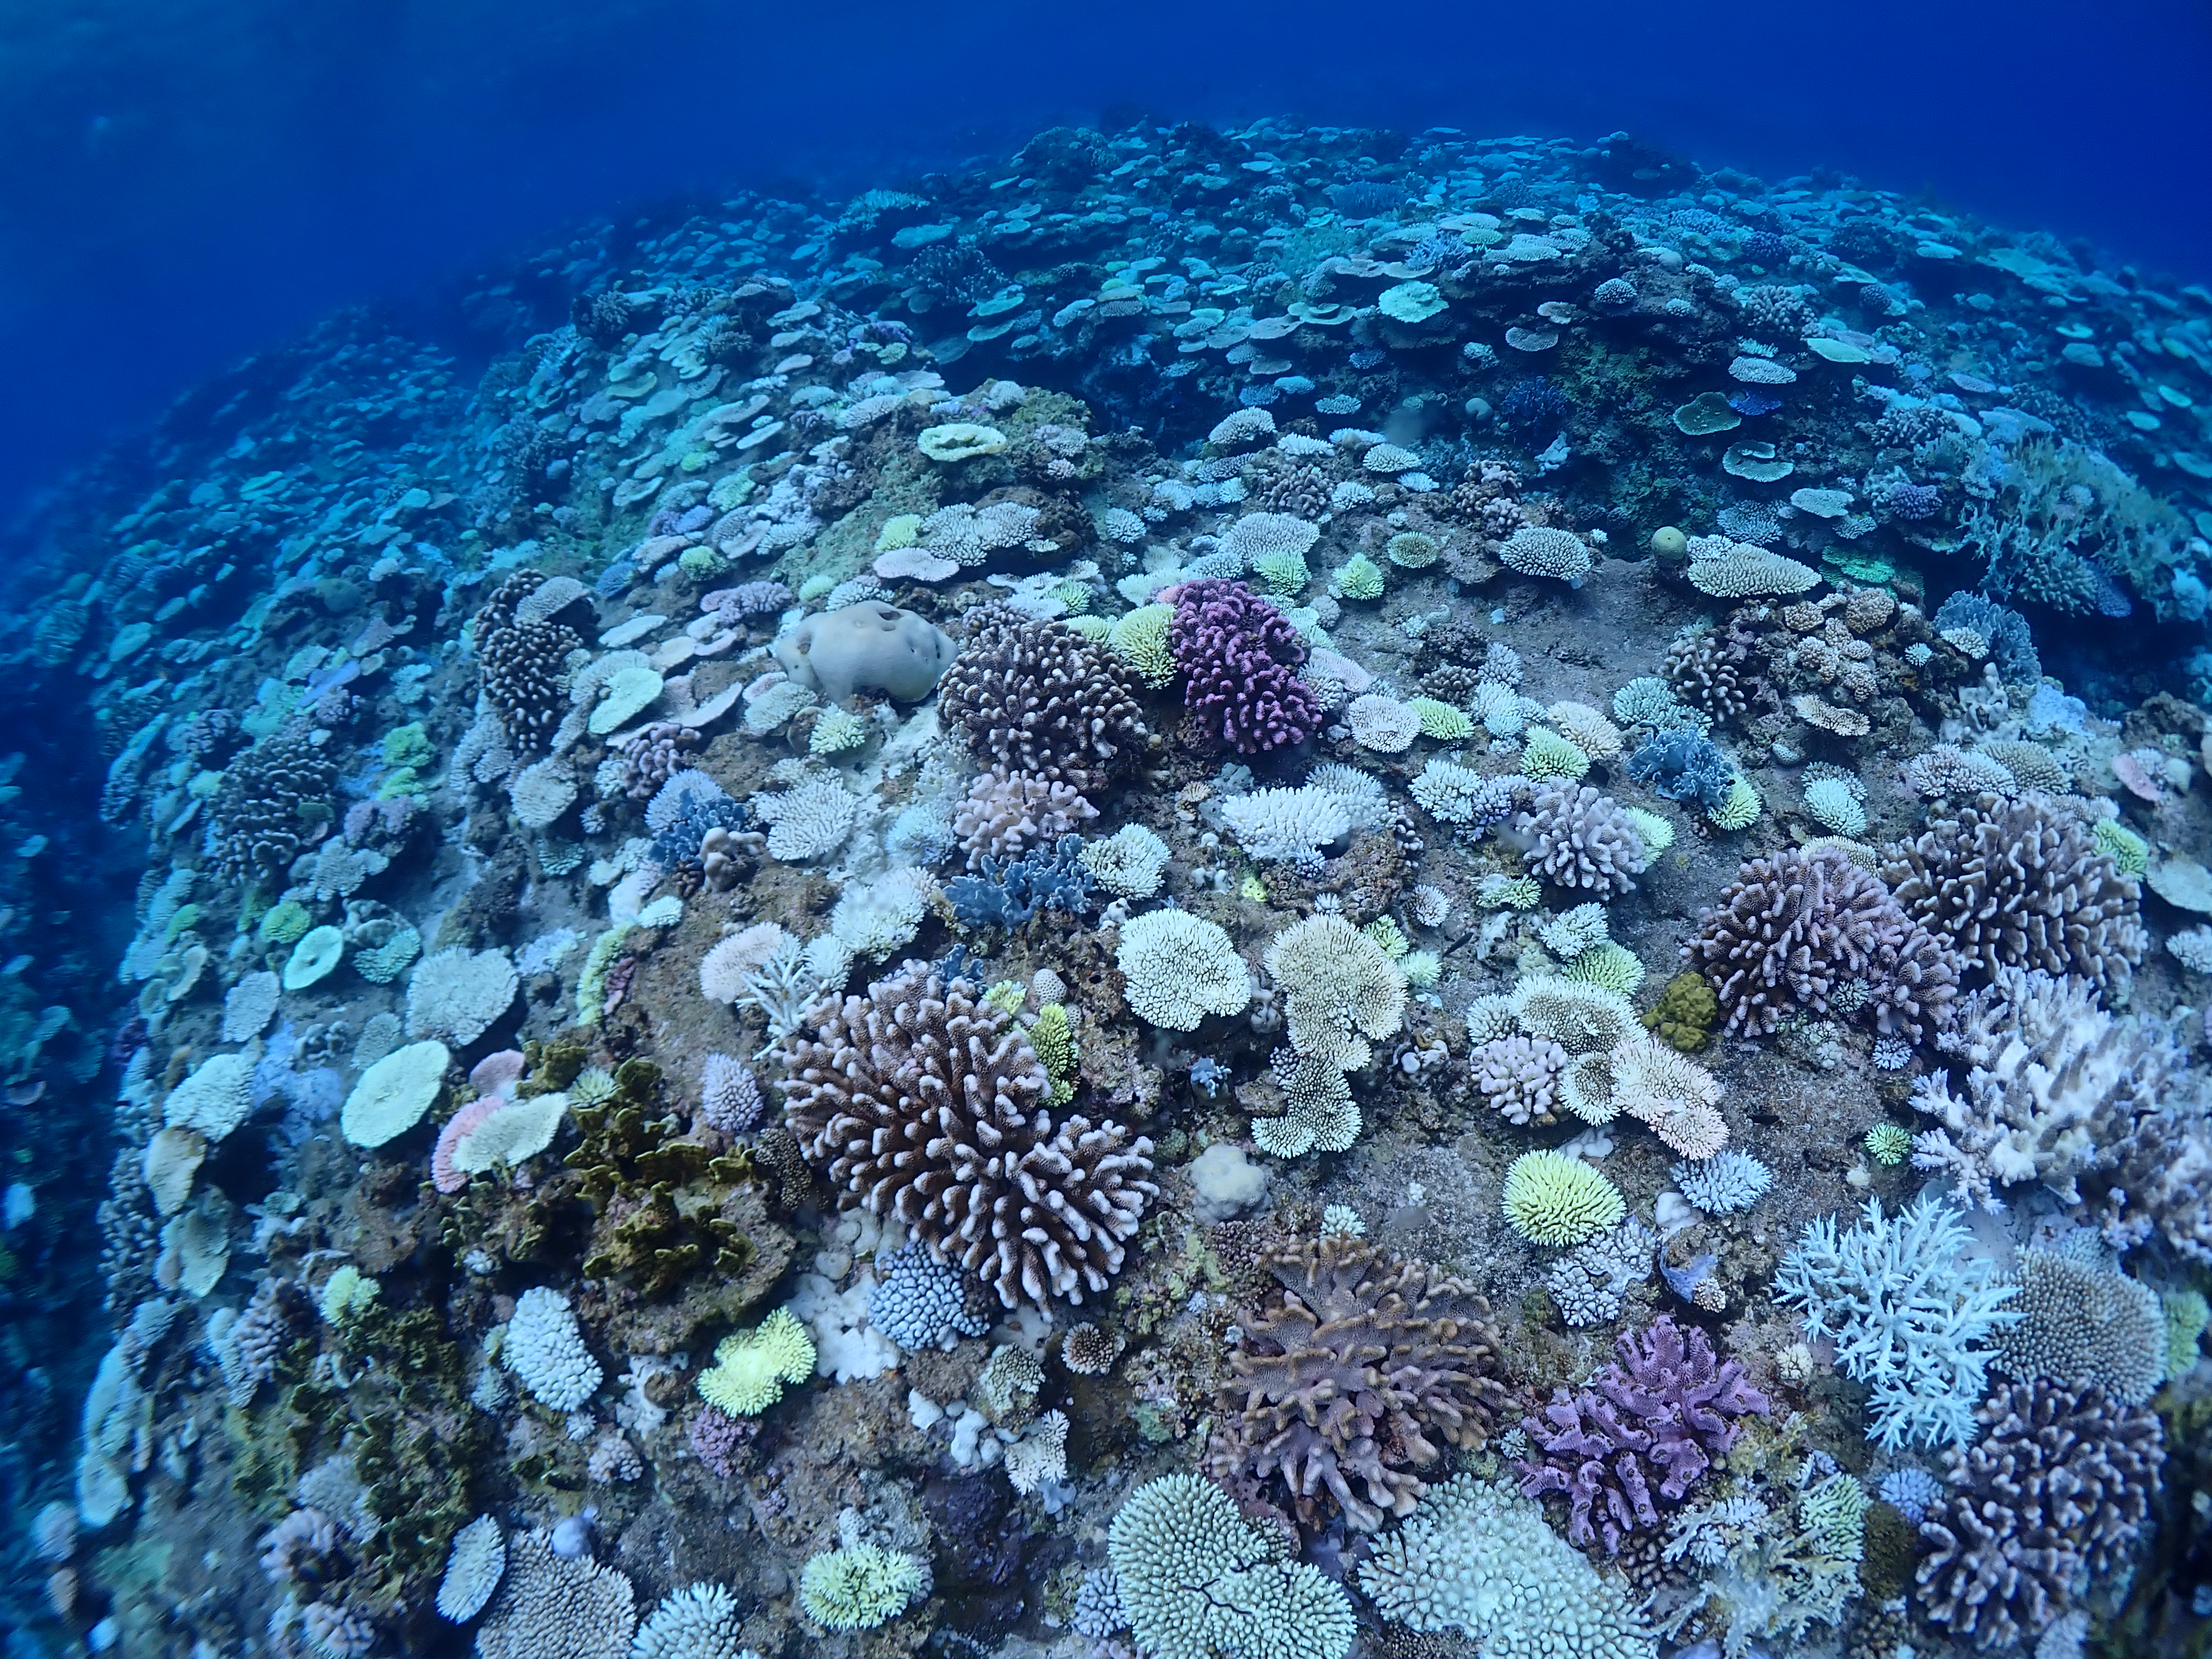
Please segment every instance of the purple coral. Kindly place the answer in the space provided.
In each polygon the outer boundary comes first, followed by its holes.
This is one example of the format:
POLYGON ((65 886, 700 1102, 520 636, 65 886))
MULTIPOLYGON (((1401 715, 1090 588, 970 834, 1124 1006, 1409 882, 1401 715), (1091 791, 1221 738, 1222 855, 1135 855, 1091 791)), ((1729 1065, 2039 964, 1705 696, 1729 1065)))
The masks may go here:
POLYGON ((758 1420, 733 1417, 710 1405, 702 1407, 686 1425, 686 1439, 693 1454, 708 1471, 723 1479, 732 1478, 738 1471, 737 1454, 750 1444, 758 1428, 758 1420))
POLYGON ((1643 1334, 1624 1333, 1616 1343, 1620 1358, 1601 1370, 1578 1395, 1559 1389, 1540 1417, 1524 1417, 1522 1427, 1544 1451, 1542 1461, 1516 1461, 1524 1496, 1565 1492, 1571 1500, 1570 1540, 1587 1547, 1596 1528, 1609 1553, 1618 1553, 1626 1537, 1658 1528, 1657 1500, 1676 1505, 1733 1445, 1740 1430, 1730 1418, 1771 1409, 1767 1397, 1749 1384, 1739 1363, 1719 1360, 1707 1335, 1695 1326, 1685 1330, 1663 1316, 1643 1334))
POLYGON ((1281 612, 1237 582, 1208 578, 1184 584, 1176 592, 1170 638, 1175 661, 1186 680, 1185 703, 1206 728, 1242 753, 1254 754, 1301 743, 1318 726, 1322 711, 1318 697, 1297 678, 1297 670, 1307 659, 1307 648, 1295 629, 1281 612))

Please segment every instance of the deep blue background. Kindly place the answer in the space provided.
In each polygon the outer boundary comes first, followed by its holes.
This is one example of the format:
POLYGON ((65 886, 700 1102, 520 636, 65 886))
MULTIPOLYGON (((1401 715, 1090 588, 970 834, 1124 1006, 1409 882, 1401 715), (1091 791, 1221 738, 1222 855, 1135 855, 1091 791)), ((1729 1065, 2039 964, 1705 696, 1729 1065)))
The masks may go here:
POLYGON ((1074 7, 991 0, 864 0, 781 7, 662 0, 591 5, 537 0, 19 0, 0 15, 0 356, 10 388, 0 428, 0 511, 204 374, 349 301, 419 297, 501 250, 539 241, 569 221, 678 193, 796 177, 844 188, 1013 148, 1034 127, 1129 102, 1218 123, 1279 110, 1333 123, 1592 137, 1624 127, 1696 156, 1777 176, 1826 165, 2014 223, 2088 237, 2148 269, 2212 280, 2212 12, 2197 0, 2106 0, 2093 8, 2042 0, 1871 0, 1814 8, 1783 0, 1348 3, 1202 6, 1109 0, 1074 7))

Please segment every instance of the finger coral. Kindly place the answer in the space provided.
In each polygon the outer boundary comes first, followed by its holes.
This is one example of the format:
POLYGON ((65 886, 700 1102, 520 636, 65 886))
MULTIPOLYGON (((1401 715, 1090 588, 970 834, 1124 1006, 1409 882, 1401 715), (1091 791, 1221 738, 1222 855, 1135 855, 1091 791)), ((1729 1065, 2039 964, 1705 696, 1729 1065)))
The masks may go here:
POLYGON ((1137 676, 1104 644, 1088 641, 1062 624, 1029 617, 1006 606, 987 605, 969 612, 967 639, 939 685, 940 718, 963 729, 980 750, 1012 770, 1083 791, 1095 790, 1129 766, 1147 738, 1137 676))

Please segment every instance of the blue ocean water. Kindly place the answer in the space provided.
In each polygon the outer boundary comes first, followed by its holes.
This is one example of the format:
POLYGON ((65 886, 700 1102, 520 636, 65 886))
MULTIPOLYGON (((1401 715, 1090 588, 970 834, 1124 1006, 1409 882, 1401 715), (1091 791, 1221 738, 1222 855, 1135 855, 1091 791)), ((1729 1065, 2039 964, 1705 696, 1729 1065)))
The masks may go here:
POLYGON ((0 16, 0 656, 14 709, 0 744, 0 1658, 483 1658, 1424 1659, 1461 1636, 1613 1659, 1790 1655, 2200 1650, 2212 1586, 2191 1508, 2212 1372, 2198 1354, 2212 1273, 2212 21, 2198 4, 1731 6, 945 7, 94 1, 0 16), (1978 1505, 2039 1456, 2094 1495, 2001 1596, 1978 1505), (1204 1619, 1159 1553, 1237 1577, 1204 1619), (1503 1528, 1472 1570, 1435 1539, 1503 1528))
POLYGON ((0 503, 12 501, 204 374, 346 303, 434 307, 456 275, 557 225, 657 200, 788 179, 843 190, 1009 149, 1037 128, 1147 106, 1166 118, 1231 122, 1266 112, 1412 131, 1436 125, 1592 138, 1622 129, 1702 161, 1777 177, 1825 168, 2098 246, 2186 282, 2212 270, 2212 223, 2205 216, 2212 116, 2202 94, 2212 21, 2188 0, 2120 0, 2090 16, 2059 0, 1772 7, 1605 0, 1571 8, 1413 0, 1371 15, 1313 0, 1212 14, 1137 3, 1093 14, 990 0, 939 9, 869 0, 839 6, 834 29, 801 9, 643 0, 621 4, 295 5, 236 0, 53 2, 12 6, 0 29, 0 349, 23 386, 0 457, 0 503))

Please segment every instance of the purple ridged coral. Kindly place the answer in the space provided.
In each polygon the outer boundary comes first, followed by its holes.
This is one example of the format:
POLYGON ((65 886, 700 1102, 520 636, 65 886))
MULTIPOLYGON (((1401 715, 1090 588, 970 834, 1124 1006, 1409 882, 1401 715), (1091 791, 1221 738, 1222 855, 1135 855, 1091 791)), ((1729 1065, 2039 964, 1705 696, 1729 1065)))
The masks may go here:
POLYGON ((1243 754, 1260 753, 1303 742, 1319 725, 1322 711, 1317 696, 1296 677, 1308 651, 1296 629, 1279 611, 1237 582, 1209 579, 1186 583, 1176 592, 1169 638, 1176 665, 1186 679, 1185 703, 1208 731, 1243 754))
POLYGON ((1659 1504, 1678 1504, 1735 1443, 1740 1428, 1730 1419, 1747 1413, 1768 1414, 1770 1401, 1747 1382, 1738 1361, 1719 1359, 1706 1334, 1662 1316, 1644 1334, 1625 1333, 1617 1340, 1620 1358, 1598 1372, 1579 1395, 1559 1389, 1540 1417, 1523 1418, 1522 1428, 1543 1451, 1542 1458, 1515 1462, 1524 1496, 1563 1492, 1571 1500, 1570 1540, 1584 1547, 1599 1535, 1609 1553, 1618 1553, 1625 1539, 1659 1527, 1659 1504))

